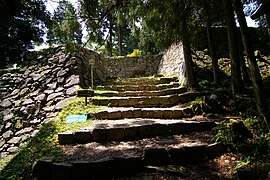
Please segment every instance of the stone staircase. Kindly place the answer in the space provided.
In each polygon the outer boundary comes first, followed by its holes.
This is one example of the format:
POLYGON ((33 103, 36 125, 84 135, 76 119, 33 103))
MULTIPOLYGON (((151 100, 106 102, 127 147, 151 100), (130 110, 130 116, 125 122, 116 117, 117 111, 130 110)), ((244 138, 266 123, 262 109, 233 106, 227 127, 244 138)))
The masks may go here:
POLYGON ((224 144, 209 144, 208 141, 213 135, 211 129, 216 126, 216 122, 200 117, 194 116, 194 112, 192 106, 189 102, 197 96, 202 94, 187 92, 185 88, 180 88, 176 78, 168 78, 160 77, 158 78, 134 78, 123 81, 115 82, 110 82, 106 85, 98 88, 107 91, 97 91, 92 101, 95 105, 109 106, 108 108, 95 113, 89 113, 89 117, 94 117, 93 127, 85 127, 75 132, 69 131, 58 134, 59 143, 65 148, 80 152, 76 158, 71 158, 63 162, 58 162, 53 158, 46 158, 37 162, 34 171, 39 179, 96 179, 113 177, 140 171, 149 165, 160 166, 172 164, 180 165, 197 164, 221 154, 226 150, 224 144))

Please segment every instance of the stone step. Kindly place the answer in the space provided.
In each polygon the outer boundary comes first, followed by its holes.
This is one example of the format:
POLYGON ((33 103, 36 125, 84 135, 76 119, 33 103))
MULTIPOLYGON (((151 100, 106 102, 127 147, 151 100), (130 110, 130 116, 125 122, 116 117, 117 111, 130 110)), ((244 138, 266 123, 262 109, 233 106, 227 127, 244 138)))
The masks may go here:
POLYGON ((193 110, 191 105, 189 105, 191 106, 179 108, 181 107, 160 108, 136 108, 130 107, 122 108, 124 107, 116 108, 110 108, 103 110, 101 110, 95 113, 88 115, 95 117, 95 119, 104 120, 102 119, 114 120, 128 118, 148 118, 169 119, 179 119, 187 117, 192 117, 194 114, 193 110))
POLYGON ((38 161, 33 168, 33 173, 37 179, 100 179, 112 177, 122 177, 120 176, 145 171, 149 166, 181 165, 179 166, 195 165, 220 155, 226 152, 226 145, 219 143, 215 143, 211 144, 207 143, 208 134, 202 135, 201 136, 196 134, 195 136, 172 136, 164 138, 155 138, 145 139, 135 142, 115 142, 104 145, 103 143, 90 143, 77 146, 65 145, 63 148, 64 151, 68 151, 61 162, 57 157, 46 157, 38 161), (80 152, 79 154, 75 152, 80 152))
POLYGON ((161 78, 153 77, 144 77, 140 78, 130 78, 117 80, 107 81, 106 84, 109 85, 143 85, 147 84, 152 85, 164 84, 168 84, 172 82, 175 82, 179 79, 176 77, 159 77, 161 78))
POLYGON ((136 140, 146 138, 158 136, 162 136, 182 134, 186 134, 194 132, 199 132, 211 130, 216 124, 212 121, 191 121, 181 120, 159 119, 144 119, 138 118, 136 119, 125 119, 114 121, 116 120, 110 120, 94 121, 92 127, 86 127, 75 132, 69 131, 62 133, 58 134, 58 140, 60 144, 74 144, 78 143, 99 142, 122 141, 136 140))
POLYGON ((180 99, 178 95, 168 95, 164 96, 156 96, 150 97, 146 96, 136 97, 113 97, 109 98, 109 97, 104 98, 96 97, 92 98, 92 101, 94 105, 104 106, 115 107, 170 107, 179 104, 179 99, 180 99))
POLYGON ((95 96, 115 97, 122 97, 139 96, 161 96, 173 94, 178 94, 183 93, 187 91, 186 88, 177 87, 177 88, 166 89, 162 90, 152 91, 118 91, 95 91, 95 96))
POLYGON ((171 88, 175 88, 180 86, 178 82, 172 82, 174 83, 167 84, 151 85, 152 84, 138 85, 113 85, 97 86, 96 89, 101 90, 106 90, 119 91, 123 92, 124 91, 155 91, 167 89, 171 88))

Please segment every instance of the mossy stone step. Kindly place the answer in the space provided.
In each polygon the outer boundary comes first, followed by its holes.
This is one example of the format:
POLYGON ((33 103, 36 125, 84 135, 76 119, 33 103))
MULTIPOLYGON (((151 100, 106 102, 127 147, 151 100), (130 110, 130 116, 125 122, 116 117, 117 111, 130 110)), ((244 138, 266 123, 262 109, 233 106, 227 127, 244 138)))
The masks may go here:
POLYGON ((123 97, 140 96, 161 96, 173 94, 178 94, 183 93, 187 91, 186 88, 182 88, 179 87, 175 88, 161 90, 153 91, 119 91, 121 92, 115 91, 95 91, 95 95, 97 96, 114 97, 123 97))
MULTIPOLYGON (((133 173, 142 172, 146 170, 150 166, 179 165, 191 165, 200 163, 208 159, 211 159, 226 152, 226 148, 225 145, 218 143, 211 144, 201 143, 196 144, 192 144, 173 148, 159 147, 143 148, 142 151, 141 156, 113 156, 109 158, 103 158, 96 160, 76 160, 72 161, 62 162, 58 160, 54 157, 46 157, 38 161, 33 168, 33 172, 34 176, 41 180, 54 179, 84 180, 91 179, 105 179, 115 177, 119 177, 119 175, 129 175, 133 173)), ((138 151, 138 149, 134 149, 134 151, 138 151)))
POLYGON ((179 107, 161 108, 134 108, 130 107, 124 108, 111 108, 99 111, 89 115, 93 116, 97 119, 102 120, 106 119, 110 120, 114 120, 128 118, 147 118, 168 119, 179 119, 187 117, 191 117, 195 114, 194 113, 192 109, 192 105, 188 107, 178 108, 179 107))
POLYGON ((167 95, 165 96, 155 96, 151 97, 147 96, 137 97, 114 97, 108 98, 110 97, 105 98, 101 98, 97 97, 92 98, 92 101, 94 105, 104 106, 115 107, 170 107, 178 104, 179 102, 179 96, 177 95, 167 95))
POLYGON ((93 127, 86 127, 82 129, 75 132, 69 131, 62 133, 58 134, 58 140, 60 144, 73 144, 78 143, 99 142, 120 141, 124 141, 135 140, 152 137, 159 136, 163 136, 181 134, 185 134, 193 132, 199 132, 211 130, 216 125, 215 122, 209 121, 194 121, 176 120, 154 119, 125 119, 121 120, 103 120, 102 122, 98 121, 94 122, 93 127))
POLYGON ((178 82, 173 82, 175 83, 165 84, 153 85, 149 84, 141 85, 111 85, 101 86, 97 86, 96 89, 100 90, 104 90, 121 91, 152 91, 165 90, 163 89, 175 88, 180 86, 178 82))
POLYGON ((129 78, 120 80, 116 80, 108 81, 104 84, 111 85, 142 85, 147 84, 151 85, 166 84, 173 82, 175 82, 179 79, 176 77, 163 77, 157 78, 147 77, 143 78, 143 77, 141 78, 129 78))

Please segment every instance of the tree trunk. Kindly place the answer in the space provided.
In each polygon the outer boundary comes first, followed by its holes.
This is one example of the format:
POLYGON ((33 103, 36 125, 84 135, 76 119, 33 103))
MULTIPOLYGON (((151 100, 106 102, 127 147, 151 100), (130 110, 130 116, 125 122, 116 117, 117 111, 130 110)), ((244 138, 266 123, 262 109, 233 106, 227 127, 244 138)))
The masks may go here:
POLYGON ((240 45, 239 50, 239 58, 241 69, 243 79, 244 85, 248 86, 249 84, 250 86, 250 81, 248 71, 247 69, 245 60, 243 52, 243 48, 241 44, 240 43, 239 41, 239 47, 240 45))
POLYGON ((240 64, 239 59, 239 47, 238 47, 236 26, 234 16, 231 0, 223 0, 223 4, 225 12, 225 17, 227 28, 228 42, 229 48, 229 52, 231 63, 231 86, 232 94, 235 96, 241 93, 243 88, 243 82, 241 76, 240 64))
POLYGON ((109 56, 112 56, 112 43, 113 29, 113 24, 111 15, 108 15, 109 23, 109 39, 107 43, 107 51, 109 56))
POLYGON ((207 35, 208 43, 208 47, 210 54, 210 56, 212 60, 212 64, 213 78, 214 84, 219 84, 219 72, 220 72, 218 64, 218 60, 214 46, 214 42, 212 34, 211 23, 209 16, 209 2, 208 2, 205 0, 203 2, 205 18, 206 18, 206 25, 207 35))
POLYGON ((264 96, 264 89, 261 76, 260 73, 256 60, 253 49, 249 34, 249 30, 246 22, 242 4, 240 0, 235 0, 235 8, 237 15, 239 21, 241 34, 243 41, 244 47, 247 54, 249 66, 249 70, 251 75, 251 78, 255 95, 257 108, 260 115, 262 119, 266 124, 269 131, 270 119, 270 115, 267 102, 265 97, 264 96))
POLYGON ((123 41, 122 32, 122 26, 120 25, 118 25, 118 42, 119 56, 122 56, 123 55, 122 50, 122 39, 123 41))
POLYGON ((197 81, 195 77, 193 66, 193 62, 191 52, 189 37, 188 29, 185 17, 184 16, 181 20, 182 36, 182 40, 184 55, 186 70, 187 86, 190 87, 195 88, 198 86, 197 81))

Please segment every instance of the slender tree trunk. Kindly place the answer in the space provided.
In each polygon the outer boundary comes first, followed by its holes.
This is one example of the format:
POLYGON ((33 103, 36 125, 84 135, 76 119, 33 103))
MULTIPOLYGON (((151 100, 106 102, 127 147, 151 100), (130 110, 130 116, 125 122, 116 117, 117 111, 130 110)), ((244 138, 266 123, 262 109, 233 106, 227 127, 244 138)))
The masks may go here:
POLYGON ((220 80, 219 73, 220 72, 218 64, 218 60, 214 46, 214 42, 212 34, 211 22, 209 16, 209 2, 208 2, 205 0, 203 2, 205 18, 206 18, 206 25, 207 35, 208 43, 208 47, 210 54, 210 56, 212 60, 212 64, 213 78, 214 84, 219 84, 219 78, 220 80))
POLYGON ((111 15, 108 16, 109 22, 109 39, 107 43, 107 51, 109 56, 112 56, 112 43, 113 29, 113 24, 111 15))
POLYGON ((182 36, 182 40, 184 55, 186 69, 187 85, 188 87, 192 87, 194 88, 198 86, 197 81, 195 77, 193 66, 193 62, 191 52, 189 37, 189 34, 187 24, 185 17, 184 16, 181 20, 182 36))
POLYGON ((120 25, 118 25, 118 42, 119 56, 122 56, 123 55, 122 50, 122 39, 123 41, 122 32, 122 26, 120 25))
POLYGON ((227 28, 228 42, 229 48, 229 52, 231 63, 231 87, 232 93, 234 96, 241 93, 243 88, 243 82, 241 76, 240 64, 239 59, 239 47, 238 47, 236 26, 234 16, 231 0, 223 0, 223 2, 225 13, 225 17, 227 28))
POLYGON ((246 22, 242 4, 240 0, 235 0, 235 8, 239 22, 240 26, 240 29, 242 37, 245 50, 247 54, 249 66, 249 70, 251 75, 251 78, 255 95, 257 108, 260 115, 262 119, 266 124, 269 131, 270 119, 270 115, 267 102, 265 97, 264 96, 264 89, 261 76, 260 73, 256 60, 253 49, 251 41, 249 37, 249 30, 246 22))
POLYGON ((241 44, 240 43, 239 41, 239 47, 240 45, 239 50, 239 58, 241 69, 243 79, 244 85, 248 86, 250 83, 250 81, 248 71, 247 69, 245 60, 243 52, 243 48, 241 44))

